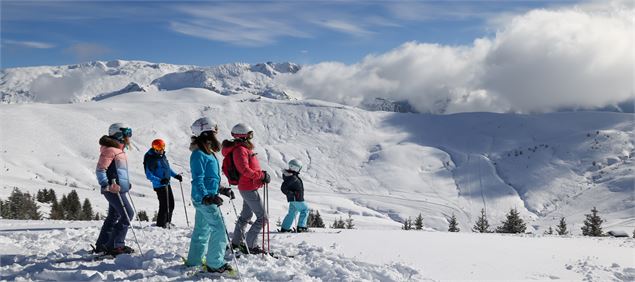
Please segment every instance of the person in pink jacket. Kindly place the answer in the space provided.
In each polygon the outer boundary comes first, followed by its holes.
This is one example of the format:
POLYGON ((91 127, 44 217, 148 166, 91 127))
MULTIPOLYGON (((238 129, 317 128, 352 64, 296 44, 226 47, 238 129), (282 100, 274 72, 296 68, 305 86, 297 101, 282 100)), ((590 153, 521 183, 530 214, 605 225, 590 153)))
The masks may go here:
POLYGON ((130 221, 134 216, 134 211, 128 200, 127 194, 131 188, 128 171, 127 158, 124 148, 130 144, 130 139, 132 135, 132 129, 128 126, 122 123, 114 123, 109 128, 109 134, 103 137, 98 141, 101 146, 99 159, 96 168, 96 178, 101 188, 101 192, 108 202, 108 211, 94 248, 96 253, 100 253, 104 252, 113 255, 118 255, 124 253, 133 253, 133 249, 125 245, 125 238, 130 225, 130 221), (126 213, 131 218, 126 218, 126 213))
POLYGON ((224 156, 223 167, 224 174, 228 177, 230 184, 237 184, 239 192, 243 199, 243 206, 234 231, 232 241, 232 247, 240 250, 241 252, 254 254, 263 253, 263 250, 257 244, 257 239, 263 226, 268 220, 262 200, 257 190, 270 181, 270 177, 268 173, 262 170, 253 150, 254 146, 251 140, 253 137, 253 129, 247 125, 240 123, 233 127, 231 133, 234 138, 232 141, 226 140, 223 141, 222 155, 224 156), (253 216, 254 213, 256 215, 256 219, 245 236, 246 246, 241 243, 244 235, 244 230, 246 225, 253 216))

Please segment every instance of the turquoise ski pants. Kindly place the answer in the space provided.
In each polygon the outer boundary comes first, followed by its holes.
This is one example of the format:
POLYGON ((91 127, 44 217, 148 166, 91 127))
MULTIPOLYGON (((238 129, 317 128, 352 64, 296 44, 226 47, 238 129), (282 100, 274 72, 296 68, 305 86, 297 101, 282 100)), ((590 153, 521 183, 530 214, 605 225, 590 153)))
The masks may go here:
POLYGON ((221 212, 219 207, 215 205, 199 205, 195 204, 196 211, 195 218, 195 225, 192 233, 187 262, 187 266, 195 266, 202 265, 204 256, 206 256, 206 265, 213 268, 219 268, 225 264, 224 258, 226 247, 228 243, 225 226, 221 217, 221 212))
POLYGON ((283 221, 281 227, 284 229, 291 229, 292 225, 297 213, 299 213, 299 217, 297 227, 306 227, 308 218, 308 210, 309 212, 308 205, 303 201, 290 201, 289 204, 289 208, 288 212, 283 221))

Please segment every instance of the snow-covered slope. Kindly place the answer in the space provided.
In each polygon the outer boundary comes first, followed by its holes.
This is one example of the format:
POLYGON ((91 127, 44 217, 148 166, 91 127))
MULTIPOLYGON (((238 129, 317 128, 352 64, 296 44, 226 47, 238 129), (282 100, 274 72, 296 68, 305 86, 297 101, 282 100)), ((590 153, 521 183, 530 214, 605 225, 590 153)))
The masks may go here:
POLYGON ((89 101, 154 87, 170 90, 193 87, 210 89, 226 95, 241 93, 247 93, 280 99, 288 99, 289 97, 284 88, 273 81, 274 77, 282 73, 296 73, 301 67, 291 63, 268 63, 251 65, 238 63, 211 67, 203 67, 134 61, 115 60, 106 62, 98 61, 75 65, 26 67, 2 69, 0 73, 0 103, 11 103, 41 102, 46 103, 72 103, 89 101))
MULTIPOLYGON (((263 98, 255 99, 249 94, 226 96, 208 90, 191 88, 173 91, 152 91, 123 94, 97 102, 59 105, 46 104, 0 105, 1 132, 0 171, 3 198, 8 196, 13 186, 34 192, 42 188, 54 188, 61 194, 77 188, 80 198, 95 198, 93 205, 98 209, 106 209, 95 187, 94 170, 99 148, 97 141, 111 122, 125 121, 133 127, 133 144, 129 160, 137 207, 150 213, 157 209, 155 196, 143 174, 142 158, 152 139, 162 138, 168 142, 168 155, 175 169, 188 175, 190 122, 204 114, 218 121, 222 138, 229 138, 230 127, 239 122, 249 123, 255 130, 255 144, 262 166, 274 175, 271 188, 271 217, 274 221, 284 216, 287 204, 279 188, 282 168, 289 159, 298 158, 305 162, 304 179, 307 200, 311 207, 320 211, 327 223, 350 214, 359 228, 399 229, 404 219, 422 213, 426 227, 441 230, 447 229, 446 218, 455 213, 463 231, 469 231, 481 209, 486 208, 492 224, 496 226, 510 208, 517 208, 528 223, 528 231, 542 232, 562 216, 566 217, 571 229, 577 234, 585 214, 595 205, 606 220, 605 228, 623 228, 630 231, 635 224, 633 157, 634 152, 633 114, 598 112, 557 113, 534 115, 471 113, 441 116, 433 115, 374 112, 318 101, 286 101, 263 98)), ((189 182, 183 182, 187 201, 189 201, 189 182)), ((184 215, 178 212, 175 217, 184 223, 184 215)))
MULTIPOLYGON (((328 229, 311 233, 289 234, 271 234, 271 248, 278 253, 295 257, 275 259, 257 256, 242 256, 237 262, 244 281, 445 281, 449 280, 510 281, 631 281, 635 280, 634 239, 543 236, 517 236, 497 234, 457 233, 390 230, 343 230, 340 234, 328 229)), ((192 228, 182 227, 170 230, 135 224, 143 254, 121 255, 117 258, 93 262, 73 261, 87 255, 86 247, 98 236, 100 222, 85 222, 83 227, 66 222, 0 222, 0 279, 24 281, 56 280, 61 281, 100 281, 104 280, 159 281, 202 280, 211 276, 188 276, 180 257, 187 254, 192 228), (37 226, 41 231, 26 231, 37 226), (74 226, 65 230, 62 226, 74 226)), ((127 243, 135 247, 132 235, 129 231, 127 243)), ((228 221, 231 229, 233 222, 228 221)))

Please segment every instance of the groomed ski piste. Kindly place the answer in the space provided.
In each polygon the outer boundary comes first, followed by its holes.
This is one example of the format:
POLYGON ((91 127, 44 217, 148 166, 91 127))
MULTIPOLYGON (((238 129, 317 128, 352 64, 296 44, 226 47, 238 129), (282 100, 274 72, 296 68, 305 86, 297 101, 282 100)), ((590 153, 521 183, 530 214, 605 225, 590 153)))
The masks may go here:
MULTIPOLYGON (((255 130, 256 151, 264 169, 272 173, 270 188, 271 226, 286 213, 287 203, 280 190, 281 170, 289 159, 300 158, 306 163, 302 174, 309 207, 319 210, 326 224, 351 215, 356 229, 334 233, 328 228, 297 234, 272 234, 271 251, 292 256, 279 259, 243 256, 237 262, 245 281, 374 281, 479 280, 544 280, 631 281, 635 279, 635 242, 630 238, 581 238, 580 227, 591 207, 596 206, 605 220, 604 230, 619 229, 631 234, 635 225, 633 199, 633 114, 585 112, 520 115, 513 114, 469 113, 444 116, 374 112, 316 100, 282 101, 247 95, 224 96, 209 90, 192 88, 170 91, 131 92, 95 102, 75 104, 34 104, 0 105, 2 147, 0 153, 3 200, 17 187, 32 194, 43 188, 54 189, 59 197, 75 189, 81 200, 89 198, 95 212, 105 213, 106 203, 96 187, 94 171, 99 149, 97 142, 112 122, 126 122, 134 129, 128 164, 133 185, 131 195, 138 209, 152 214, 159 205, 143 173, 142 158, 152 140, 160 137, 168 143, 167 154, 174 169, 185 176, 183 185, 190 222, 195 214, 189 198, 189 125, 198 117, 206 115, 219 122, 220 138, 229 138, 229 130, 237 122, 249 123, 255 130), (469 232, 482 208, 487 208, 490 225, 497 226, 511 207, 518 209, 532 235, 477 234, 469 232), (562 237, 541 234, 563 216, 574 234, 562 237), (424 231, 400 231, 403 220, 423 213, 424 231), (445 232, 450 214, 456 214, 461 233, 445 232)), ((147 221, 133 224, 143 252, 96 261, 57 261, 86 255, 97 236, 102 221, 77 222, 0 220, 1 280, 177 280, 234 278, 188 276, 180 258, 187 254, 191 229, 187 227, 178 183, 173 181, 176 204, 173 221, 178 226, 170 231, 153 227, 147 221)), ((236 218, 227 200, 221 207, 230 231, 236 218)), ((126 244, 137 249, 131 229, 126 244)), ((47 218, 50 205, 40 204, 40 212, 47 218)))

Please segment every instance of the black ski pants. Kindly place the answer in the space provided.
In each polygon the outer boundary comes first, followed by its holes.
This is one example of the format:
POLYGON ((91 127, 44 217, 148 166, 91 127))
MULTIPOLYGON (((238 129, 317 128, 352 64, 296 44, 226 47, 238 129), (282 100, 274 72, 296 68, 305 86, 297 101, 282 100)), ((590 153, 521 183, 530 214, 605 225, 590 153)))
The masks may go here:
POLYGON ((156 226, 166 228, 167 224, 172 222, 171 221, 174 208, 174 199, 172 190, 170 184, 169 186, 154 189, 157 195, 159 202, 159 210, 158 212, 156 226))

